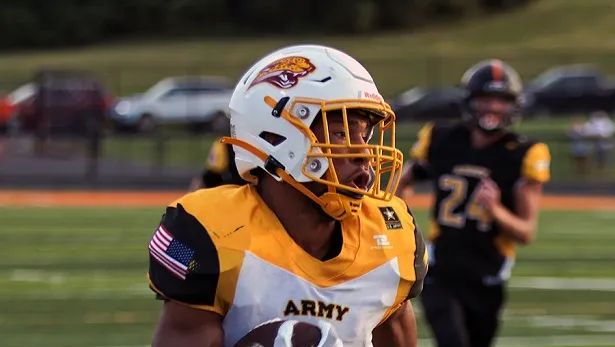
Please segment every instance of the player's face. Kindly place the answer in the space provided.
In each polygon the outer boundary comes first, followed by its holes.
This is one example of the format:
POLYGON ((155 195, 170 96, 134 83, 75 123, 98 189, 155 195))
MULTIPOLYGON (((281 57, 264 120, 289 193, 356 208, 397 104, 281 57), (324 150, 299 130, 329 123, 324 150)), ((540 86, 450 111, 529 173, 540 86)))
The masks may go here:
POLYGON ((478 120, 482 128, 489 130, 498 128, 504 122, 506 117, 511 113, 513 106, 512 102, 506 98, 498 96, 482 96, 474 98, 472 101, 472 106, 474 110, 479 115, 478 120))
MULTIPOLYGON (((346 131, 341 113, 333 112, 327 113, 329 140, 331 144, 345 144, 348 138, 351 144, 356 145, 360 145, 367 144, 372 137, 373 129, 373 125, 368 116, 354 110, 347 110, 348 126, 348 131, 346 131)), ((340 183, 365 191, 370 189, 374 181, 374 172, 371 166, 369 159, 365 157, 359 157, 355 158, 333 158, 334 169, 340 183)), ((369 149, 334 148, 330 150, 334 154, 369 154, 369 149)), ((322 120, 313 125, 312 130, 320 142, 325 142, 325 132, 322 120)))

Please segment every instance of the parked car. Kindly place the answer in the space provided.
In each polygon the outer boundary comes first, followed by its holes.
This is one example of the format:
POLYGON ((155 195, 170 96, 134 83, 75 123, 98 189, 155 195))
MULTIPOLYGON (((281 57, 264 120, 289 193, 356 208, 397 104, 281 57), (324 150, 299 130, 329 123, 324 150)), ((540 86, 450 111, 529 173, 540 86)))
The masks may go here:
POLYGON ((229 104, 233 89, 232 85, 227 79, 215 77, 193 76, 185 76, 181 77, 171 77, 161 80, 144 93, 121 99, 115 106, 111 116, 118 129, 135 129, 140 132, 150 132, 159 124, 185 124, 194 130, 208 128, 217 132, 227 132, 229 127, 229 104))
POLYGON ((461 102, 466 94, 462 89, 454 87, 443 87, 415 87, 403 93, 397 98, 390 102, 392 109, 396 113, 398 121, 418 121, 450 119, 460 119, 462 115, 461 102))
POLYGON ((40 72, 31 83, 25 84, 12 93, 15 117, 20 129, 29 132, 58 133, 76 135, 85 135, 102 130, 105 124, 105 118, 112 103, 112 98, 106 90, 94 77, 83 71, 63 70, 49 70, 40 72))
POLYGON ((9 126, 9 124, 14 122, 19 113, 20 108, 24 102, 33 97, 36 92, 36 87, 34 83, 28 83, 19 87, 0 100, 0 128, 9 126))
POLYGON ((615 111, 615 82, 591 65, 569 65, 552 68, 544 72, 525 86, 524 95, 525 101, 524 112, 529 115, 567 114, 578 113, 588 113, 596 111, 602 111, 611 112, 615 111))

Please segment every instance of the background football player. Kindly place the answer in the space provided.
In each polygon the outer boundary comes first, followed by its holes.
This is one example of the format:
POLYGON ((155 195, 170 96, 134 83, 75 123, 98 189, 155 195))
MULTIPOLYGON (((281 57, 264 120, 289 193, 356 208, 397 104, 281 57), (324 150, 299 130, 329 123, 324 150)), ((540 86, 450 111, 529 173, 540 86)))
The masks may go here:
POLYGON ((430 266, 421 300, 429 324, 439 347, 489 347, 498 328, 499 315, 505 298, 505 285, 514 260, 516 244, 529 244, 534 239, 543 184, 550 179, 550 156, 548 147, 544 143, 530 141, 508 129, 520 115, 521 82, 516 72, 508 65, 498 60, 482 61, 469 69, 462 78, 462 85, 467 91, 464 107, 468 119, 452 125, 427 124, 420 132, 418 141, 411 150, 412 160, 407 164, 398 191, 399 196, 416 181, 429 179, 433 181, 436 198, 431 212, 432 222, 429 238, 430 266))
POLYGON ((233 145, 238 173, 251 184, 241 186, 229 185, 192 192, 170 205, 150 243, 149 285, 165 302, 152 345, 156 347, 177 346, 230 347, 259 324, 277 318, 327 323, 347 347, 409 347, 417 345, 416 324, 410 300, 420 293, 427 266, 427 257, 422 237, 405 203, 394 195, 403 165, 402 153, 393 147, 395 131, 394 114, 381 97, 371 76, 355 59, 335 49, 309 45, 288 47, 271 53, 252 66, 240 80, 231 99, 231 137, 223 140, 233 145))
POLYGON ((247 183, 241 177, 238 172, 234 160, 234 152, 231 144, 222 144, 219 137, 212 144, 205 164, 201 173, 192 179, 190 186, 191 191, 204 188, 213 188, 223 184, 232 184, 241 185, 247 183))

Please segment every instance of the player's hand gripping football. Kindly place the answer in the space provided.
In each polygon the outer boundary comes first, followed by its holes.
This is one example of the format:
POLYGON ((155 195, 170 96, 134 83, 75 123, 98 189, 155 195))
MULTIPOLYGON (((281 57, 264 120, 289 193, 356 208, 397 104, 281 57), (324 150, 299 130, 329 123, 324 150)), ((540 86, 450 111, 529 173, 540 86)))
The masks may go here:
MULTIPOLYGON (((320 341, 316 347, 343 347, 343 343, 339 338, 333 326, 327 322, 319 320, 316 325, 320 330, 321 334, 320 341)), ((295 326, 298 322, 290 320, 291 321, 285 321, 279 328, 273 347, 296 347, 293 343, 293 338, 295 326)))
POLYGON ((499 205, 501 201, 501 193, 500 189, 496 183, 492 179, 487 177, 482 180, 479 186, 479 191, 476 198, 478 203, 482 206, 488 211, 492 211, 495 207, 499 205))

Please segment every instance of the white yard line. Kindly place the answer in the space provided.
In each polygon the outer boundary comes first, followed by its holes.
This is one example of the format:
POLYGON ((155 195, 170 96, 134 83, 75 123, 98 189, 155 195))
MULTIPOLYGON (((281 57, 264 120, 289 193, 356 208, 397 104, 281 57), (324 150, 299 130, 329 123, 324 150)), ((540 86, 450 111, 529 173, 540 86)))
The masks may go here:
POLYGON ((520 289, 533 289, 556 290, 565 290, 567 291, 574 290, 611 291, 615 291, 615 279, 611 278, 572 278, 550 277, 513 277, 509 284, 509 288, 520 289))
MULTIPOLYGON (((514 289, 521 289, 583 291, 600 291, 615 292, 615 278, 572 278, 550 277, 513 277, 509 284, 509 288, 514 289)), ((45 294, 46 299, 51 300, 64 300, 75 297, 98 299, 117 297, 123 293, 132 297, 137 296, 149 295, 150 292, 145 281, 142 284, 138 283, 127 285, 122 289, 101 287, 97 290, 73 292, 74 291, 56 292, 52 291, 45 294)), ((65 272, 50 272, 32 269, 25 270, 15 269, 10 274, 9 281, 20 282, 30 282, 47 283, 55 286, 61 284, 66 285, 70 280, 70 275, 65 272)), ((111 278, 112 274, 107 275, 102 273, 97 274, 98 280, 103 280, 107 277, 111 278)), ((37 297, 38 293, 27 292, 21 297, 28 296, 37 297)))
MULTIPOLYGON (((519 289, 567 290, 615 291, 615 278, 569 278, 547 277, 514 277, 509 284, 509 288, 519 289)), ((502 337, 497 340, 497 347, 565 347, 588 346, 615 346, 615 335, 601 335, 569 335, 529 337, 525 336, 515 337, 502 337)), ((123 291, 108 291, 102 290, 89 293, 82 292, 80 296, 87 298, 93 298, 116 297, 123 294, 128 294, 137 296, 148 295, 149 291, 144 283, 143 288, 136 286, 123 291)), ((46 278, 35 271, 31 272, 21 272, 17 269, 10 280, 16 281, 35 282, 54 282, 53 277, 46 278)), ((47 295, 45 299, 54 299, 65 300, 74 298, 72 294, 77 293, 56 293, 56 297, 47 295)), ((420 339, 419 346, 424 347, 435 347, 431 339, 420 339)), ((83 346, 86 347, 150 347, 146 345, 134 345, 132 346, 83 346)))

